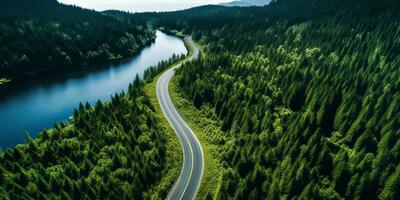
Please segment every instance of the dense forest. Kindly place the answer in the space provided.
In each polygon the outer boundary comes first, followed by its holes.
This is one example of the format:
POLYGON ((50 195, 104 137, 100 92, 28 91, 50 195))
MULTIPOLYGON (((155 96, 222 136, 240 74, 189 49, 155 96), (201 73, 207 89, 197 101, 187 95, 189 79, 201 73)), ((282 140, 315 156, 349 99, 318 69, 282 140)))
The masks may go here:
MULTIPOLYGON (((62 5, 53 0, 0 0, 0 83, 27 73, 36 73, 45 70, 75 67, 122 58, 133 54, 141 47, 154 38, 154 32, 146 23, 189 34, 201 45, 201 59, 184 65, 176 71, 175 80, 184 96, 199 109, 211 108, 223 135, 215 144, 219 145, 223 168, 214 191, 206 198, 223 200, 232 199, 376 199, 389 200, 400 199, 400 2, 395 0, 274 0, 267 7, 235 8, 208 6, 170 13, 149 13, 134 15, 116 12, 100 13, 71 6, 62 5)), ((42 131, 36 139, 26 136, 26 143, 0 153, 0 199, 151 199, 152 189, 165 175, 166 139, 149 99, 142 89, 145 82, 137 77, 125 93, 113 95, 109 102, 99 102, 94 105, 80 104, 69 123, 55 124, 52 129, 42 131)), ((146 80, 150 80, 183 56, 175 56, 145 71, 146 80)))
POLYGON ((26 75, 31 75, 45 71, 65 69, 66 68, 76 68, 92 64, 121 59, 131 56, 155 38, 155 31, 147 25, 145 21, 139 17, 125 16, 115 18, 113 14, 101 13, 72 6, 63 5, 54 0, 0 0, 0 78, 14 79, 26 75))
POLYGON ((144 77, 143 77, 146 82, 146 83, 150 83, 154 78, 156 76, 162 72, 169 67, 182 60, 187 56, 183 54, 181 55, 179 55, 173 54, 172 57, 167 60, 159 62, 157 65, 147 68, 144 72, 144 77))
POLYGON ((220 120, 221 128, 231 141, 219 142, 230 149, 222 153, 224 168, 214 195, 214 199, 400 199, 400 22, 400 3, 395 0, 376 1, 372 0, 278 0, 263 8, 226 8, 207 6, 179 12, 162 14, 146 14, 152 22, 160 26, 190 33, 203 47, 203 59, 185 65, 177 71, 177 81, 184 94, 196 107, 211 106, 220 120))
MULTIPOLYGON (((55 124, 52 129, 44 130, 34 139, 27 135, 25 143, 0 153, 0 199, 161 199, 166 197, 170 183, 162 182, 164 178, 169 176, 166 161, 167 136, 156 115, 155 110, 144 90, 144 85, 160 72, 186 56, 184 55, 174 55, 169 59, 147 69, 144 74, 145 80, 140 80, 138 75, 126 92, 113 95, 108 103, 99 101, 94 105, 80 104, 68 122, 55 124)), ((14 1, 2 0, 0 10, 0 84, 8 82, 8 78, 12 78, 42 71, 76 67, 105 62, 130 56, 155 38, 155 32, 141 17, 126 13, 112 11, 101 13, 72 6, 65 6, 54 0, 20 0, 14 1)))
MULTIPOLYGON (((135 80, 129 87, 127 93, 115 94, 108 103, 97 102, 95 106, 80 104, 69 124, 56 124, 52 129, 41 132, 36 140, 27 136, 27 144, 19 145, 13 149, 9 149, 0 154, 0 189, 1 199, 149 199, 155 196, 151 190, 164 176, 168 176, 163 169, 165 168, 165 150, 166 137, 156 118, 154 109, 143 90, 143 83, 137 76, 135 80)), ((156 190, 163 194, 155 194, 156 197, 166 195, 167 191, 156 190)))

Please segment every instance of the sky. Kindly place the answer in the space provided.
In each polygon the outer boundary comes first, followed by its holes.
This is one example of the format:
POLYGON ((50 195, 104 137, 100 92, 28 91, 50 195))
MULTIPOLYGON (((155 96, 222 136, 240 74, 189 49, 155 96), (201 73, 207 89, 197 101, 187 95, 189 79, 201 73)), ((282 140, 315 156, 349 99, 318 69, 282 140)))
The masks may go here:
POLYGON ((114 9, 133 12, 161 11, 171 11, 184 9, 201 5, 214 4, 233 1, 231 0, 57 0, 60 2, 66 4, 76 5, 82 7, 92 9, 99 11, 114 9))

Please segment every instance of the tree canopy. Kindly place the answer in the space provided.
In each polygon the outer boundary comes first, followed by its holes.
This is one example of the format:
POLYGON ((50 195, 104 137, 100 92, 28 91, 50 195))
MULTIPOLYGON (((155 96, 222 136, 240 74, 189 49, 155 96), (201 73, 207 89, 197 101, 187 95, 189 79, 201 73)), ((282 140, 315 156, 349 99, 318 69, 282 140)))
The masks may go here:
POLYGON ((91 10, 84 9, 74 6, 69 6, 58 3, 56 0, 2 0, 0 10, 0 78, 14 79, 22 76, 51 71, 73 68, 116 60, 131 56, 155 38, 155 31, 141 18, 137 16, 108 13, 101 13, 91 10))
POLYGON ((185 65, 177 71, 177 81, 184 94, 198 108, 211 106, 220 120, 221 128, 229 139, 221 144, 221 149, 225 149, 223 162, 224 168, 214 198, 220 199, 400 199, 400 182, 398 178, 400 138, 400 78, 400 39, 400 4, 395 0, 376 1, 370 0, 334 1, 278 0, 263 8, 225 8, 209 6, 171 13, 146 15, 157 25, 190 33, 203 47, 203 55, 200 60, 185 65))

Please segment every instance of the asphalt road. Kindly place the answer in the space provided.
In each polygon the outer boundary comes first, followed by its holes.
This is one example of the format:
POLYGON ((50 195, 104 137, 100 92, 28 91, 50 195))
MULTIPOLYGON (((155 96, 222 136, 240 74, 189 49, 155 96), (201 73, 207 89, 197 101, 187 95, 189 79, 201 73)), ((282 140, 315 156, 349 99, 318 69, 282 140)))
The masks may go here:
MULTIPOLYGON (((157 83, 157 97, 163 112, 165 116, 175 131, 180 141, 183 151, 183 162, 181 172, 179 177, 175 183, 167 198, 171 200, 189 200, 194 199, 198 190, 200 185, 204 167, 204 158, 201 146, 199 141, 193 132, 178 112, 171 100, 168 89, 169 83, 174 74, 175 69, 181 67, 181 64, 170 69, 162 74, 157 83)), ((199 57, 199 50, 190 37, 184 38, 194 51, 194 52, 187 62, 191 61, 199 57)))

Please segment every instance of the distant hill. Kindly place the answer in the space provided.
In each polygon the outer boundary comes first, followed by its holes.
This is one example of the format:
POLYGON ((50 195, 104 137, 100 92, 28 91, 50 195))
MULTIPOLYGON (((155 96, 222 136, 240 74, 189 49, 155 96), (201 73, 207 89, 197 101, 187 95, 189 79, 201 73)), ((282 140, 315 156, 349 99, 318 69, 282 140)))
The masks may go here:
POLYGON ((234 1, 232 2, 218 4, 220 5, 230 7, 236 7, 234 6, 243 7, 248 7, 253 5, 247 2, 239 1, 234 1))
POLYGON ((0 79, 5 78, 14 80, 29 75, 70 68, 76 68, 86 65, 113 61, 131 56, 148 43, 154 39, 155 35, 155 31, 139 18, 120 15, 119 16, 97 12, 93 10, 83 9, 78 7, 61 4, 54 0, 0 0, 1 4, 0 9, 0 79))
POLYGON ((233 7, 237 6, 240 7, 259 6, 263 6, 268 4, 271 0, 237 0, 239 1, 234 1, 226 3, 221 3, 220 5, 224 6, 233 7))

